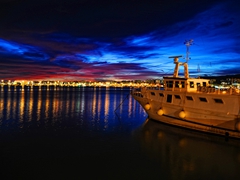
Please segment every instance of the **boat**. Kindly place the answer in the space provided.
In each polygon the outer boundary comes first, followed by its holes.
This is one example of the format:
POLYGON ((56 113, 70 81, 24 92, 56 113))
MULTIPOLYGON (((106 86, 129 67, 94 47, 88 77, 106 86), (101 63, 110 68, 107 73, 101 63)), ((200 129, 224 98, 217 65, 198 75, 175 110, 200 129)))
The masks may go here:
POLYGON ((189 77, 188 65, 189 55, 189 47, 193 44, 193 40, 187 40, 185 44, 187 48, 185 61, 181 62, 178 59, 184 56, 171 56, 175 65, 174 71, 172 76, 163 77, 163 87, 142 87, 134 88, 131 92, 132 97, 144 108, 150 119, 164 123, 180 127, 228 137, 240 138, 240 96, 239 89, 234 87, 224 88, 225 89, 215 87, 211 84, 210 79, 200 78, 193 78, 189 77), (179 76, 179 69, 182 65, 184 68, 184 76, 179 76))

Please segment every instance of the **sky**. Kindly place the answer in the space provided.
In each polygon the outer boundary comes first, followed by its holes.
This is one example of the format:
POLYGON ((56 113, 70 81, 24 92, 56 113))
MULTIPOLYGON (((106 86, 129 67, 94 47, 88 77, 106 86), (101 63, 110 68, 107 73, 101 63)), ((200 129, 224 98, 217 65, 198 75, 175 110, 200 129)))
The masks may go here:
MULTIPOLYGON (((35 80, 86 81, 105 80, 137 80, 158 79, 164 76, 172 76, 174 68, 173 60, 169 56, 182 55, 181 62, 186 62, 186 47, 183 43, 187 40, 193 39, 193 43, 190 49, 189 71, 190 77, 205 76, 216 76, 240 74, 240 2, 236 0, 33 0, 0 0, 0 79, 9 80, 35 80)), ((184 72, 181 66, 180 75, 184 72)))

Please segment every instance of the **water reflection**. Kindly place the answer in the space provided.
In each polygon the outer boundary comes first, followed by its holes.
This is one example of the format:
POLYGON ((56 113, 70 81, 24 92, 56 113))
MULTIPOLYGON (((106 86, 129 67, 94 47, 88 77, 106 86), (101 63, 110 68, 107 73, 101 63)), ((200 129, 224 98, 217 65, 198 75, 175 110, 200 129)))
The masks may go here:
POLYGON ((51 175, 52 179, 79 179, 87 177, 91 179, 196 179, 238 179, 240 174, 240 142, 231 139, 227 141, 222 137, 214 136, 169 126, 152 121, 148 121, 143 125, 147 116, 143 109, 129 94, 131 89, 103 88, 45 88, 39 89, 1 89, 0 94, 0 151, 1 165, 5 167, 4 173, 15 177, 11 179, 26 179, 31 174, 35 180, 40 174, 42 179, 51 175))
POLYGON ((122 89, 120 88, 97 88, 91 87, 79 88, 67 87, 49 88, 45 87, 23 88, 19 87, 14 89, 4 87, 0 91, 0 117, 1 131, 17 128, 27 128, 31 126, 48 128, 49 127, 55 127, 62 128, 62 126, 78 126, 83 128, 102 130, 110 130, 116 128, 120 121, 123 122, 125 118, 129 119, 144 118, 146 115, 143 109, 138 104, 134 103, 132 97, 126 98, 130 92, 129 88, 122 89), (133 109, 136 113, 132 113, 133 109), (121 102, 125 99, 124 103, 121 102))
POLYGON ((147 119, 145 124, 137 134, 143 150, 149 158, 159 163, 159 171, 161 171, 162 175, 166 179, 234 179, 238 179, 240 174, 240 140, 228 139, 228 141, 223 137, 216 136, 170 126, 147 119))

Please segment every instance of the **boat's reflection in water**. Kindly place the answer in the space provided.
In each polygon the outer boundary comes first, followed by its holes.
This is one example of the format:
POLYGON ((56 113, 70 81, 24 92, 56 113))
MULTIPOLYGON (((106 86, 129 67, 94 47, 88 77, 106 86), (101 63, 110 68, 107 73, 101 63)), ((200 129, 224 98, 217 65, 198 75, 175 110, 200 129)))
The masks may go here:
POLYGON ((147 119, 144 125, 137 134, 141 144, 141 148, 150 159, 159 163, 159 170, 166 179, 216 179, 238 179, 240 176, 240 140, 226 139, 223 137, 212 135, 171 126, 147 119))

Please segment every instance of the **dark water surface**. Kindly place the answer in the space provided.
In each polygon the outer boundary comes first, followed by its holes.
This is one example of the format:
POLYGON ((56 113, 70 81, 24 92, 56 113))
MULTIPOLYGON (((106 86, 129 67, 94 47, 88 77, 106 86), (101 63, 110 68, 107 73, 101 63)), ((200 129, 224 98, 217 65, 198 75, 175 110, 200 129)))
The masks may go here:
POLYGON ((240 140, 226 139, 225 138, 177 128, 147 120, 147 115, 135 100, 129 94, 131 89, 111 88, 66 88, 23 89, 1 89, 0 94, 0 149, 1 179, 137 179, 208 179, 240 179, 240 140))

